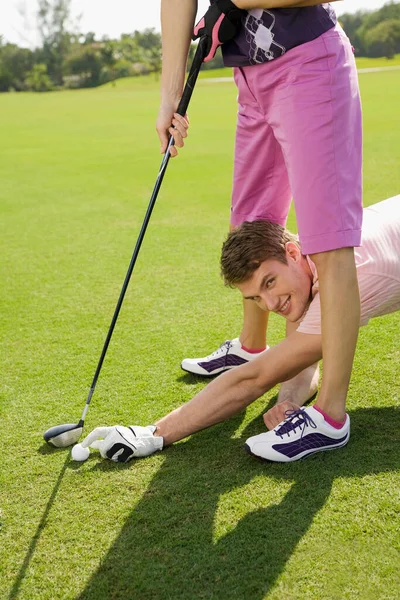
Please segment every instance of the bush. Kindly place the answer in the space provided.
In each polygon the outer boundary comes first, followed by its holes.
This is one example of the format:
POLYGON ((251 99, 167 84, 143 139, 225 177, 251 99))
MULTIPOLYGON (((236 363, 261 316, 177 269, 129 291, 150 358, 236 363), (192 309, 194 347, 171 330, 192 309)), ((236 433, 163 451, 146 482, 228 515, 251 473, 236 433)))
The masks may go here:
POLYGON ((25 81, 27 88, 33 91, 42 92, 49 91, 53 89, 53 85, 48 75, 46 65, 40 63, 35 65, 34 65, 33 69, 29 72, 25 81))
POLYGON ((90 45, 76 45, 64 64, 64 73, 68 76, 80 76, 81 87, 96 87, 101 81, 102 62, 101 53, 96 44, 90 45))

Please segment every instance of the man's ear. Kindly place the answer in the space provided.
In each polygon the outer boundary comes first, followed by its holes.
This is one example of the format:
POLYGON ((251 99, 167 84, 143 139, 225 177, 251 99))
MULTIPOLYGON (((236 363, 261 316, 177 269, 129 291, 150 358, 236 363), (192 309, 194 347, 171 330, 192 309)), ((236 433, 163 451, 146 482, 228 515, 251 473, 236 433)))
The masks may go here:
POLYGON ((295 243, 290 241, 286 243, 285 248, 286 252, 286 256, 288 260, 291 259, 295 262, 298 262, 301 258, 302 255, 299 246, 295 243))

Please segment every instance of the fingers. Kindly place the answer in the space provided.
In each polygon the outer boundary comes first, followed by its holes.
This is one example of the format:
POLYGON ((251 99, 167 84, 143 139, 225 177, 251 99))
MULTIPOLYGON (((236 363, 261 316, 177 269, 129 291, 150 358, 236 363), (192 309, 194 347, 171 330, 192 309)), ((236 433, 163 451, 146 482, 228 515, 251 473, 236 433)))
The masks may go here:
POLYGON ((173 158, 177 156, 178 154, 178 152, 175 146, 176 145, 171 145, 169 150, 170 154, 170 157, 173 158))
POLYGON ((189 126, 189 121, 188 123, 187 115, 183 117, 174 112, 174 116, 172 120, 172 125, 169 129, 170 134, 174 136, 175 141, 177 142, 179 141, 181 145, 179 147, 183 146, 183 139, 187 137, 187 130, 189 126))
POLYGON ((187 130, 189 126, 187 115, 183 116, 179 115, 178 113, 174 113, 171 126, 168 130, 174 139, 174 145, 175 147, 171 146, 170 152, 172 157, 178 154, 176 147, 182 148, 184 145, 184 140, 187 136, 187 130))
POLYGON ((170 136, 173 136, 174 140, 174 145, 170 146, 170 155, 173 159, 178 153, 177 148, 180 148, 184 146, 184 140, 187 136, 187 130, 189 126, 189 120, 187 114, 182 116, 175 112, 170 111, 161 107, 158 119, 157 118, 156 128, 160 141, 160 153, 165 154, 169 143, 170 136))
POLYGON ((97 446, 92 446, 93 443, 100 438, 105 438, 108 434, 113 428, 114 427, 99 427, 95 429, 85 437, 81 445, 84 447, 88 447, 90 446, 95 447, 99 447, 97 446))
POLYGON ((266 426, 269 430, 274 429, 279 423, 283 421, 285 417, 284 414, 284 410, 282 410, 282 405, 277 405, 269 410, 263 415, 263 419, 266 426))
POLYGON ((160 141, 160 153, 163 154, 165 153, 168 145, 169 137, 166 131, 158 131, 158 133, 160 141))
POLYGON ((269 410, 263 415, 263 419, 265 424, 269 430, 273 429, 283 421, 285 420, 286 416, 286 411, 291 410, 295 410, 299 409, 299 406, 293 403, 288 401, 284 401, 276 405, 269 410))
POLYGON ((101 450, 102 446, 104 443, 104 439, 98 439, 96 440, 95 440, 90 443, 90 447, 93 449, 101 450))
POLYGON ((171 124, 173 118, 176 105, 173 107, 168 104, 166 105, 162 104, 160 108, 156 123, 156 129, 160 142, 160 153, 164 154, 166 152, 169 140, 168 130, 171 124))

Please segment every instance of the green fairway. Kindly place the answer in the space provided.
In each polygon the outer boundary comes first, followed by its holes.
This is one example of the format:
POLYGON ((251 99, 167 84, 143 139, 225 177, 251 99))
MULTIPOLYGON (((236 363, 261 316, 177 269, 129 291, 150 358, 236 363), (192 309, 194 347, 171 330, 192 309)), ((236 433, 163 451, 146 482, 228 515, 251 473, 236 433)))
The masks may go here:
MULTIPOLYGON (((262 430, 262 415, 275 391, 251 405, 245 414, 199 434, 149 458, 121 466, 100 459, 94 450, 86 464, 71 463, 68 451, 52 449, 41 440, 44 430, 59 423, 78 422, 161 161, 155 127, 160 85, 150 78, 123 81, 99 89, 41 94, 0 94, 1 335, 0 434, 2 453, 0 473, 0 598, 28 600, 305 600, 399 600, 400 425, 399 342, 400 312, 376 320, 361 331, 348 401, 353 435, 347 448, 291 465, 261 464, 243 452, 244 439, 262 430)), ((241 304, 238 292, 224 288, 219 277, 219 250, 228 227, 237 90, 231 82, 212 85, 199 80, 190 109, 191 132, 179 157, 170 163, 86 421, 86 432, 99 425, 147 425, 192 397, 206 383, 180 371, 182 357, 204 355, 240 331, 241 304)), ((360 74, 364 115, 364 201, 367 205, 400 193, 400 71, 360 74)), ((276 344, 283 335, 284 323, 273 317, 269 344, 276 344)), ((288 225, 295 229, 293 212, 288 225)))
POLYGON ((358 69, 369 68, 374 68, 399 67, 400 65, 400 54, 396 54, 392 59, 388 59, 384 57, 376 58, 360 57, 356 57, 356 61, 358 69))

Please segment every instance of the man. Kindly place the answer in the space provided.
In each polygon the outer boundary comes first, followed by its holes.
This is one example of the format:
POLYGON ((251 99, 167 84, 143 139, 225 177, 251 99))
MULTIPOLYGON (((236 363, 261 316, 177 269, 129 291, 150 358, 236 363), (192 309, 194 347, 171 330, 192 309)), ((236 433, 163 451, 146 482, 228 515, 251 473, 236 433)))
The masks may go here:
MULTIPOLYGON (((275 312, 287 319, 287 337, 280 344, 267 350, 249 362, 222 374, 187 403, 173 411, 149 427, 113 427, 96 429, 84 440, 83 445, 97 447, 103 456, 122 463, 134 457, 146 456, 198 431, 229 418, 243 409, 278 383, 285 382, 277 404, 263 416, 269 431, 246 440, 246 448, 252 454, 262 459, 280 462, 294 461, 319 451, 338 448, 346 444, 350 434, 350 422, 348 414, 343 422, 337 422, 316 405, 301 409, 300 407, 314 391, 317 363, 322 357, 321 314, 317 272, 310 258, 303 255, 296 237, 279 225, 262 220, 246 222, 231 232, 223 246, 221 260, 222 274, 226 284, 237 287, 245 298, 256 303, 261 309, 275 312), (300 394, 297 385, 299 381, 303 387, 300 394)), ((360 325, 366 325, 370 318, 400 310, 400 195, 364 209, 363 245, 356 253, 357 273, 361 303, 360 325)))

